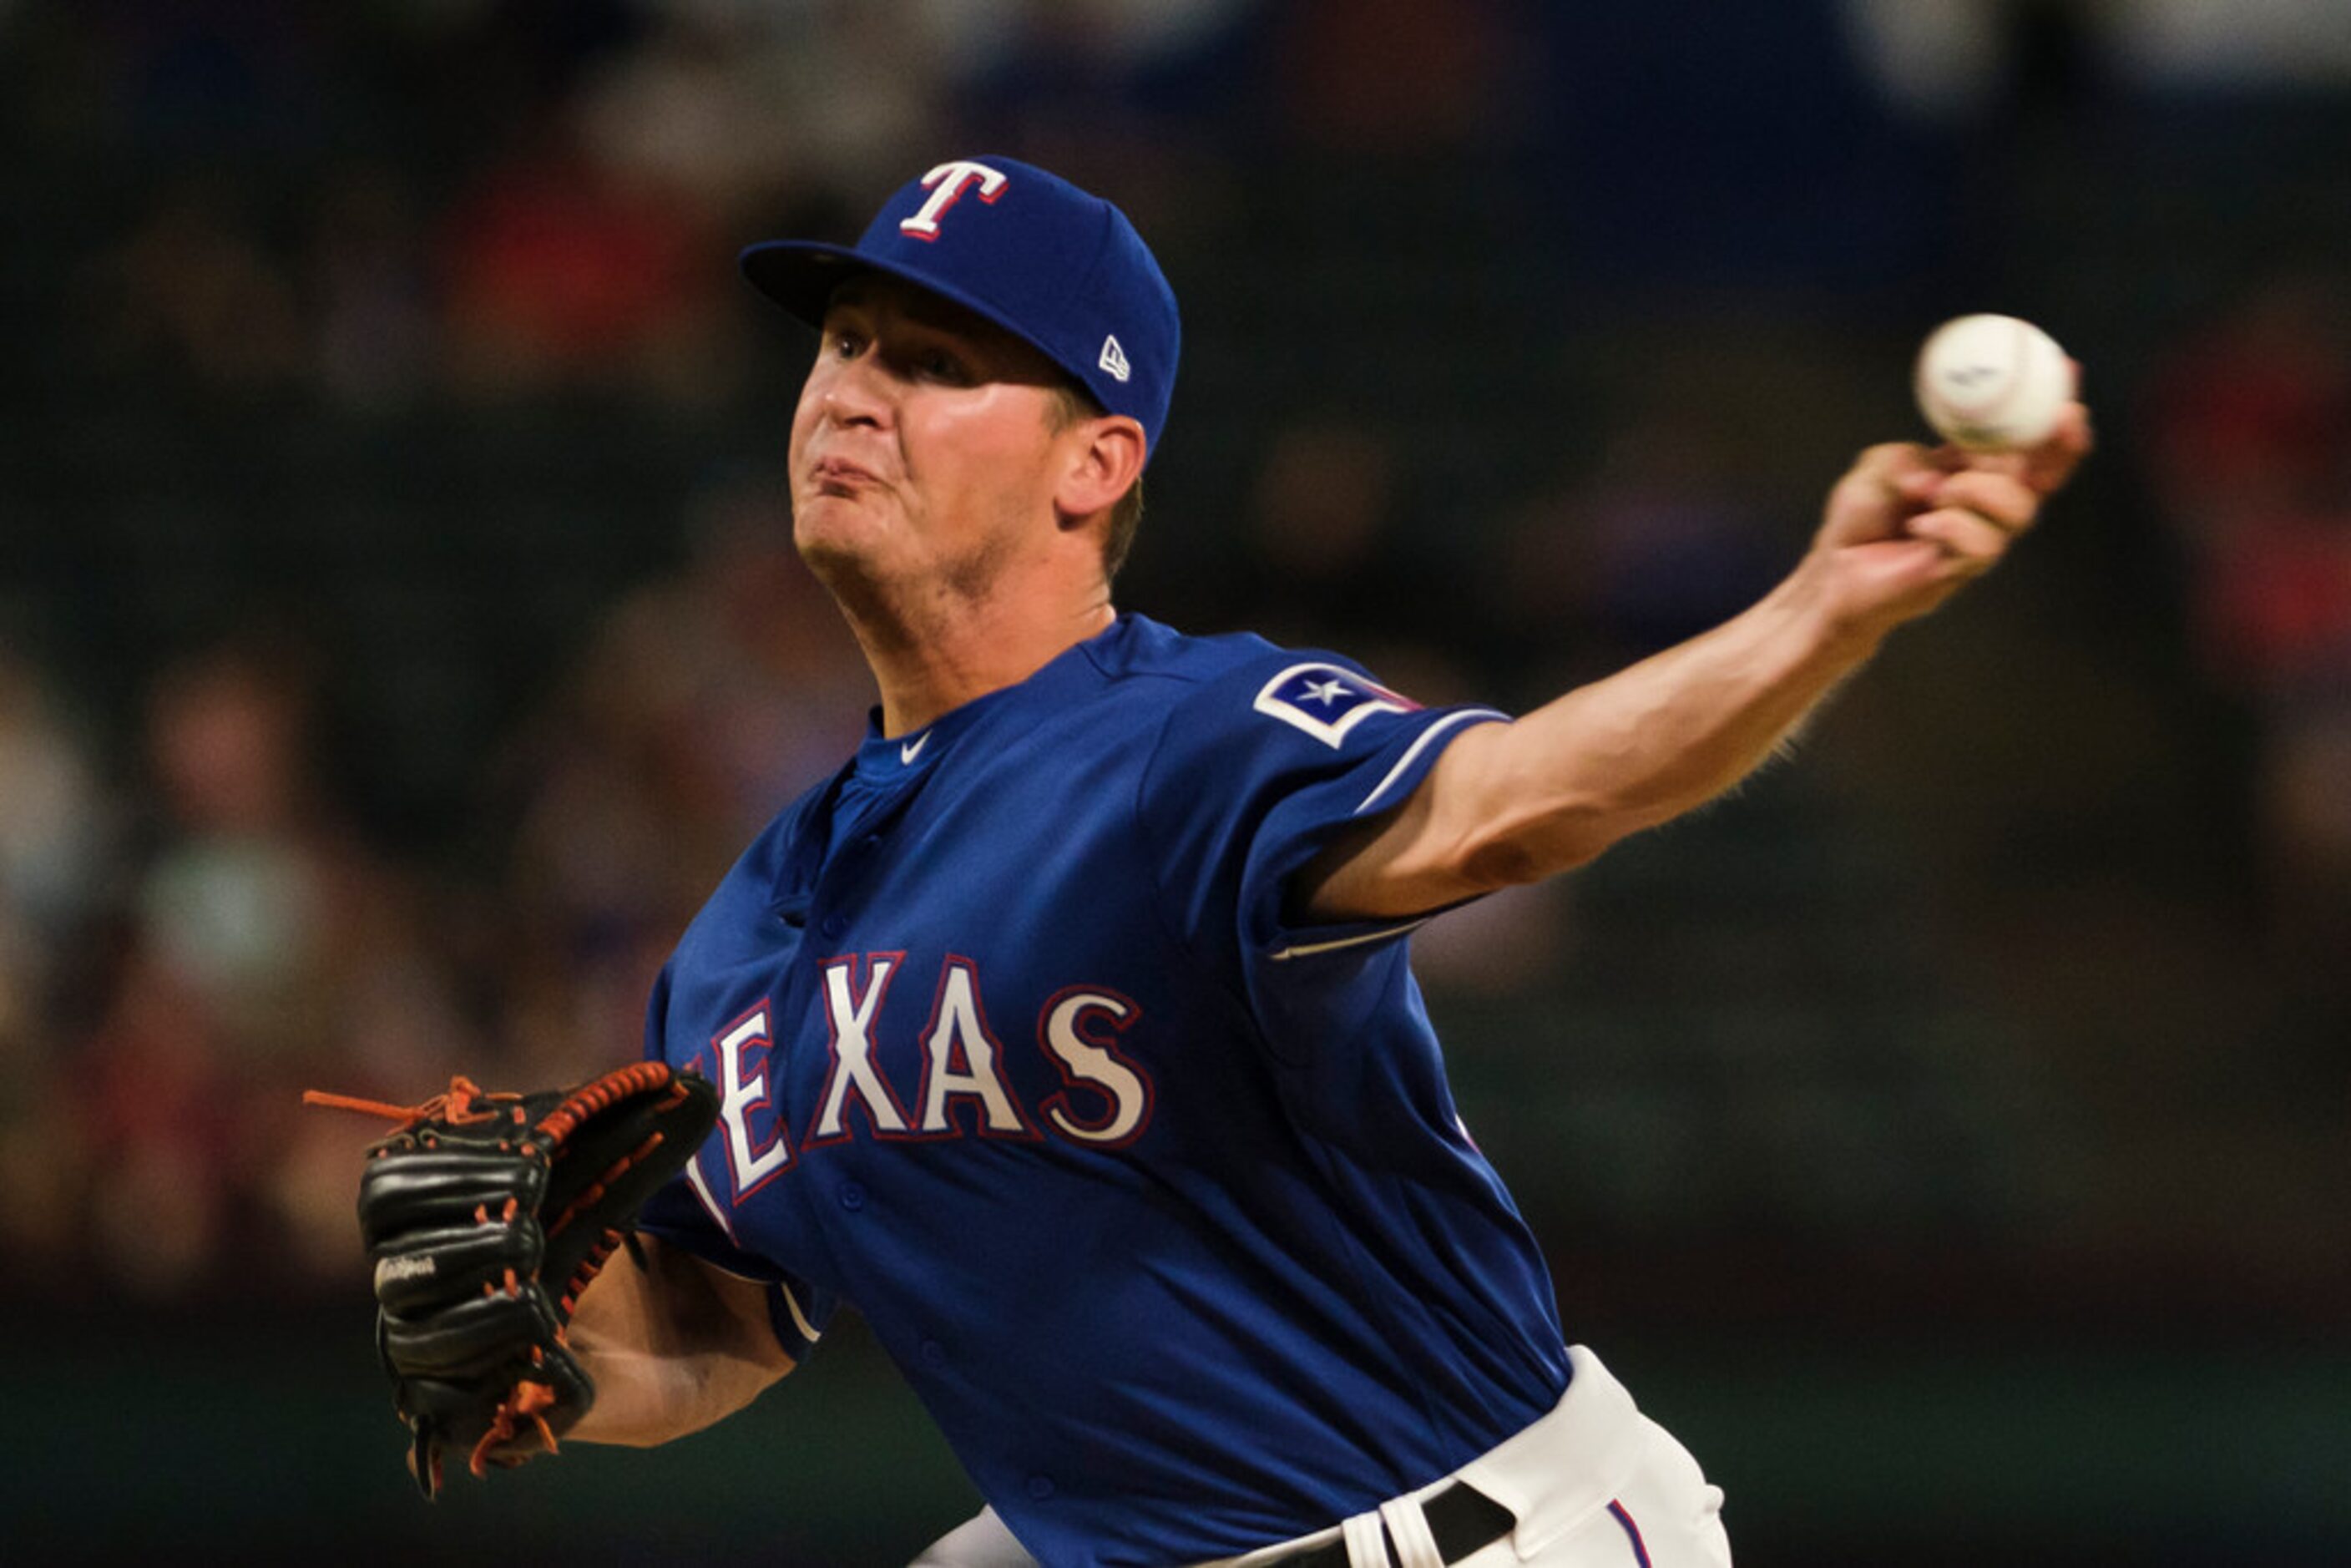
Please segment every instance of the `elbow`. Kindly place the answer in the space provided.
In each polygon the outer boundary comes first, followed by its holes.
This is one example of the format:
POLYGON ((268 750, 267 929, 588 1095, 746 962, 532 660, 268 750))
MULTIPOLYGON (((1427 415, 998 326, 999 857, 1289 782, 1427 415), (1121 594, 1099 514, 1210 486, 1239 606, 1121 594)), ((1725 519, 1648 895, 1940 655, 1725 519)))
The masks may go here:
POLYGON ((1466 837, 1454 859, 1460 877, 1481 893, 1536 883, 1592 862, 1622 835, 1602 813, 1579 811, 1524 823, 1494 822, 1466 837))
POLYGON ((1484 894, 1510 886, 1531 883, 1550 873, 1543 862, 1528 846, 1509 839, 1485 841, 1466 848, 1456 861, 1459 879, 1484 894))

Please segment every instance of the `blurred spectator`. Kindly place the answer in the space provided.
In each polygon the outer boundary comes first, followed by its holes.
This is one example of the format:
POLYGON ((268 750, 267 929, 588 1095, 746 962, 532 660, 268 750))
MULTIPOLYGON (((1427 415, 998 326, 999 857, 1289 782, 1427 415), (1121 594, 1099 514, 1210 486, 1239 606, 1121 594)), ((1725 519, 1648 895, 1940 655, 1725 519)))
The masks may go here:
POLYGON ((712 15, 705 9, 684 6, 669 16, 639 47, 612 58, 583 86, 580 108, 582 141, 599 164, 632 183, 667 191, 707 214, 726 231, 747 225, 751 214, 798 173, 797 120, 804 110, 785 99, 787 64, 774 46, 772 33, 743 11, 712 15))
POLYGON ((18 1281, 68 1266, 80 1239, 74 1222, 87 1164, 82 1127, 59 1109, 69 1103, 58 1056, 62 1022, 72 1012, 66 995, 71 972, 86 956, 95 918, 116 890, 119 846, 109 796, 83 741, 59 718, 42 677, 29 665, 0 653, 0 1242, 13 1261, 7 1277, 18 1281))
POLYGON ((266 248, 224 181, 193 176, 170 188, 99 271, 99 355, 110 368, 140 379, 158 378, 169 384, 223 390, 266 390, 290 385, 303 373, 307 350, 296 286, 284 265, 266 248))
POLYGON ((2207 0, 2105 0, 2081 8, 2104 24, 2114 52, 2130 75, 2155 87, 2176 90, 2299 88, 2338 89, 2351 82, 2351 28, 2339 0, 2231 0, 2224 5, 2207 0))
POLYGON ((80 1051, 82 1093, 64 1103, 82 1107, 89 1166, 88 1230, 94 1261, 111 1278, 144 1294, 175 1293, 201 1288, 214 1270, 231 1268, 232 1232, 244 1232, 252 1218, 241 1200, 249 1196, 260 1151, 243 1140, 265 1128, 291 1131, 287 1118, 261 1103, 234 1068, 235 1046, 204 989, 158 954, 141 950, 131 953, 116 977, 109 1006, 80 1051))
POLYGON ((968 145, 997 149, 1049 167, 1090 188, 1116 189, 1123 207, 1159 246, 1202 225, 1204 204, 1214 207, 1223 197, 1215 147, 1245 115, 1258 112, 1247 54, 1255 38, 1250 14, 1265 7, 1247 0, 1019 0, 999 7, 936 7, 954 19, 946 57, 954 77, 958 136, 968 145))
POLYGON ((2005 86, 2013 65, 2011 43, 2016 11, 2009 0, 1958 0, 1923 5, 1915 0, 1841 0, 1842 17, 1856 59, 1891 99, 1914 114, 1931 120, 1960 118, 1977 112, 1996 89, 2005 86))
MULTIPOLYGON (((701 214, 710 232, 736 243, 788 227, 787 213, 830 212, 841 193, 892 185, 947 153, 939 141, 950 25, 972 9, 900 0, 807 0, 789 5, 741 5, 730 0, 665 0, 651 6, 653 29, 634 48, 613 56, 583 81, 577 111, 581 145, 599 166, 627 185, 662 192, 701 214)), ((697 257, 706 274, 722 247, 712 246, 697 257)))
MULTIPOLYGON (((91 1165, 87 1128, 67 1109, 89 1094, 88 1085, 77 1083, 52 1056, 38 1048, 34 1033, 46 1022, 20 996, 0 993, 0 1244, 6 1248, 12 1264, 0 1283, 0 1301, 29 1292, 52 1290, 73 1275, 87 1260, 89 1239, 80 1223, 91 1165)), ((0 992, 22 977, 0 967, 0 992)), ((7 966, 10 956, 0 951, 0 966, 7 966)))
POLYGON ((397 168, 377 164, 337 166, 326 176, 305 259, 304 294, 313 322, 315 371, 325 392, 337 402, 363 411, 405 406, 423 389, 433 355, 434 328, 423 219, 407 177, 397 168))
POLYGON ((716 289, 727 280, 709 261, 718 250, 710 218, 683 189, 647 183, 630 170, 599 162, 581 143, 570 105, 555 105, 510 154, 476 179, 446 215, 442 232, 449 371, 459 391, 503 398, 555 392, 576 385, 616 385, 693 396, 706 395, 711 358, 720 348, 716 289))
POLYGON ((2162 503, 2183 539, 2198 650, 2207 677, 2252 709, 2263 731, 2255 795, 2275 914, 2296 951, 2327 955, 2327 970, 2351 939, 2351 319, 2341 279, 2331 273, 2273 276, 2243 296, 2208 331, 2183 343, 2151 381, 2145 433, 2162 503))
MULTIPOLYGON (((2342 495, 2351 466, 2345 438, 2351 434, 2351 308, 2344 299, 2345 278, 2324 271, 2272 275, 2234 298, 2206 329, 2178 342, 2147 382, 2147 446, 2154 481, 2167 510, 2198 549, 2231 558, 2242 531, 2326 508, 2342 495)), ((2208 626, 2210 656, 2235 679, 2261 684, 2286 672, 2278 666, 2309 655, 2294 645, 2308 639, 2286 623, 2267 628, 2208 626)))
POLYGON ((2032 62, 2020 57, 2058 33, 2078 39, 2100 61, 2101 74, 2166 93, 2339 88, 2351 81, 2351 37, 2339 0, 1839 0, 1856 53, 1896 99, 1916 112, 1936 117, 1966 113, 2002 89, 2032 62))
POLYGON ((348 1206, 353 1145, 347 1129, 299 1113, 298 1091, 320 1083, 394 1096, 434 1084, 474 1051, 441 964, 426 946, 414 894, 358 844, 315 787, 308 747, 303 663, 280 647, 252 643, 219 647, 170 667, 153 686, 148 712, 149 763, 159 821, 95 1026, 80 1047, 92 1166, 91 1224, 108 1270, 133 1287, 160 1291, 268 1282, 266 1258, 335 1266, 351 1254, 348 1206), (274 1244, 288 1226, 304 1234, 294 1249, 274 1244))
POLYGON ((296 994, 325 931, 326 873, 314 839, 316 801, 300 752, 303 695, 280 658, 241 652, 216 653, 168 672, 150 697, 149 758, 164 817, 163 836, 141 882, 137 914, 158 963, 186 982, 233 1030, 263 1051, 293 1050, 317 1017, 295 1020, 308 1000, 296 994))
POLYGON ((0 650, 0 950, 17 961, 0 960, 0 973, 19 977, 14 984, 0 980, 0 988, 21 998, 38 998, 45 976, 65 943, 76 937, 111 892, 120 848, 113 811, 86 741, 58 715, 45 681, 32 667, 0 650))
POLYGON ((583 119, 588 143, 605 163, 688 190, 733 232, 766 229, 778 221, 773 208, 834 189, 862 192, 903 182, 907 162, 946 155, 936 143, 949 24, 964 16, 995 10, 909 0, 803 0, 789 5, 742 4, 736 0, 657 0, 653 33, 640 47, 612 59, 584 87, 583 119))
POLYGON ((1322 152, 1424 155, 1455 149, 1489 150, 1525 107, 1531 57, 1524 16, 1504 0, 1470 0, 1437 7, 1410 0, 1293 0, 1287 9, 1276 54, 1280 110, 1299 142, 1322 152))

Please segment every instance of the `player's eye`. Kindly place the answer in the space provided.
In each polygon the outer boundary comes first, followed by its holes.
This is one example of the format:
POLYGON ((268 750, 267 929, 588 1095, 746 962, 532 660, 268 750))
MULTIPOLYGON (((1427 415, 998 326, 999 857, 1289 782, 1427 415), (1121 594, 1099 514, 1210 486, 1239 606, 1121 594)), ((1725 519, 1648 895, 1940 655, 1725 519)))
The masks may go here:
POLYGON ((971 378, 967 368, 960 357, 946 350, 934 348, 921 350, 914 358, 914 369, 925 378, 957 384, 967 383, 971 378))
POLYGON ((865 338, 853 329, 835 327, 829 335, 831 350, 834 357, 842 360, 853 360, 865 347, 865 338))

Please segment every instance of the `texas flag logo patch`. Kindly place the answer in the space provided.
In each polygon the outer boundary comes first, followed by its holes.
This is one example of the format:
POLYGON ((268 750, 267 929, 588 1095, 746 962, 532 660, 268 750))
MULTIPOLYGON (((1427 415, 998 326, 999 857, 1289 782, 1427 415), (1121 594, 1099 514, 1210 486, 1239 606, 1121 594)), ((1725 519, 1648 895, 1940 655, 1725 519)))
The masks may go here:
POLYGON ((1376 713, 1406 713, 1418 710, 1420 705, 1340 665, 1318 662, 1290 665, 1261 687, 1253 703, 1254 710, 1296 727, 1336 749, 1353 728, 1376 713))

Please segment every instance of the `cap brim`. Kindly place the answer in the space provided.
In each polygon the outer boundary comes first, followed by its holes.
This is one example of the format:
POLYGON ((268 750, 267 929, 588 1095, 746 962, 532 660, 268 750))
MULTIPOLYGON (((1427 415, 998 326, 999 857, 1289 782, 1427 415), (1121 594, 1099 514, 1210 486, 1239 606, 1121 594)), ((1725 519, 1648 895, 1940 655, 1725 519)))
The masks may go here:
POLYGON ((917 270, 870 256, 848 246, 809 241, 773 241, 752 246, 742 252, 737 261, 744 277, 752 286, 803 322, 820 328, 833 291, 848 278, 871 271, 896 277, 971 311, 1031 345, 1092 392, 1085 374, 999 308, 959 288, 943 283, 917 270))
POLYGON ((841 281, 861 271, 876 269, 872 262, 848 246, 805 241, 770 241, 743 250, 737 261, 744 277, 755 288, 808 324, 820 327, 831 293, 841 281))

